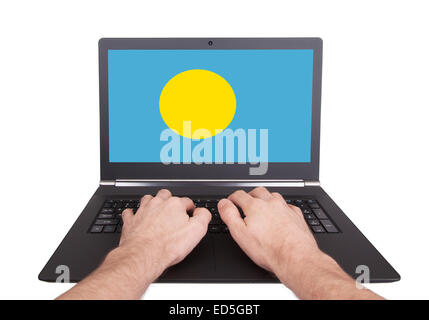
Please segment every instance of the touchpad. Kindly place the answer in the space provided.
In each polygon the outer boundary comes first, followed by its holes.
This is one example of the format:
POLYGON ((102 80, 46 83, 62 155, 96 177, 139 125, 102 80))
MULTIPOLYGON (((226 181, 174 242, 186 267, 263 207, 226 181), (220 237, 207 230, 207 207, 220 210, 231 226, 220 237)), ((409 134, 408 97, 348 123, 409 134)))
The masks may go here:
POLYGON ((225 281, 238 282, 271 282, 276 281, 277 278, 265 270, 256 265, 241 249, 229 234, 217 234, 214 242, 216 262, 216 271, 217 277, 225 281))
POLYGON ((164 281, 176 281, 183 282, 188 280, 196 282, 213 279, 215 274, 215 261, 214 252, 213 237, 208 234, 201 241, 183 261, 176 265, 171 267, 164 272, 158 280, 164 281))

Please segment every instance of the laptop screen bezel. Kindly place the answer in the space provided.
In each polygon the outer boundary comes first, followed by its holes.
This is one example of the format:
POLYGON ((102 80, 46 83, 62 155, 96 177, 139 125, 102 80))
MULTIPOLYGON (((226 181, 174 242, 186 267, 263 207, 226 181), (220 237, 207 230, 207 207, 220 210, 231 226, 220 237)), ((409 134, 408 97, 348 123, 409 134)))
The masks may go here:
POLYGON ((269 180, 295 180, 299 179, 310 180, 319 180, 320 126, 321 92, 322 52, 322 40, 318 38, 102 38, 99 42, 99 84, 100 106, 100 144, 101 180, 132 179, 232 179, 269 180), (151 50, 160 49, 171 50, 190 49, 209 50, 242 49, 246 50, 259 49, 271 50, 276 49, 313 49, 313 74, 311 139, 311 161, 303 163, 269 163, 267 173, 263 175, 249 175, 249 168, 256 166, 249 164, 173 164, 167 165, 160 163, 118 163, 109 161, 109 123, 108 78, 108 53, 109 49, 140 49, 151 50), (211 40, 213 45, 208 45, 211 40))

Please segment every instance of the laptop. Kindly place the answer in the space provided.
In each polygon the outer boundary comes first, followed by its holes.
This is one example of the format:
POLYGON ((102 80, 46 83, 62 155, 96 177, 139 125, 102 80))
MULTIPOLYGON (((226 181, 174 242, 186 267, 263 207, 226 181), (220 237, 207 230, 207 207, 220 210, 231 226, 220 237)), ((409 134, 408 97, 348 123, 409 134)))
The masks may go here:
POLYGON ((319 181, 320 120, 321 106, 322 40, 317 38, 172 38, 158 39, 104 38, 99 41, 100 145, 101 177, 99 186, 78 218, 39 275, 41 281, 57 282, 66 267, 71 282, 81 281, 99 265, 109 251, 118 245, 122 229, 121 213, 124 208, 138 209, 140 198, 145 194, 155 194, 160 188, 168 188, 174 195, 191 197, 197 206, 208 208, 213 215, 206 235, 194 250, 180 263, 167 269, 156 281, 163 282, 257 282, 266 283, 279 282, 274 275, 258 267, 247 257, 233 240, 217 211, 217 201, 239 189, 249 191, 257 186, 266 186, 269 191, 282 193, 288 203, 299 206, 321 250, 332 256, 352 278, 362 277, 362 270, 369 270, 369 282, 391 282, 401 279, 397 272, 347 217, 323 189, 319 181))

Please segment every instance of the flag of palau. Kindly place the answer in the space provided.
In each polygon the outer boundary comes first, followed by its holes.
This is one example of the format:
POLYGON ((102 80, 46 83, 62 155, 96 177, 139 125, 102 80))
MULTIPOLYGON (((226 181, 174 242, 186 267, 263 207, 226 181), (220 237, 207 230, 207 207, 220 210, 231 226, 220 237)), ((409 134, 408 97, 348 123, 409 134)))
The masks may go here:
POLYGON ((108 51, 109 115, 109 162, 132 162, 217 163, 237 163, 261 161, 280 162, 310 162, 313 61, 313 51, 284 49, 262 50, 112 50, 108 51))

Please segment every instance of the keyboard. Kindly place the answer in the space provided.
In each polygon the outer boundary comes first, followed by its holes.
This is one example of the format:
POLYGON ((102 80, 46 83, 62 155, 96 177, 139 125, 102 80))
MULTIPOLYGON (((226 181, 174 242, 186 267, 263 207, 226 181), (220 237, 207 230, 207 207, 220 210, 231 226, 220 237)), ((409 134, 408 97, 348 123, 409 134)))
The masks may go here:
MULTIPOLYGON (((88 232, 93 233, 121 233, 122 229, 122 220, 121 215, 123 210, 130 207, 134 213, 138 210, 140 204, 138 199, 107 199, 104 203, 92 224, 88 232)), ((317 234, 324 233, 340 233, 339 229, 332 221, 321 207, 317 201, 313 199, 286 199, 286 203, 296 206, 300 208, 307 223, 312 231, 317 234)), ((205 207, 212 213, 212 219, 209 224, 208 233, 229 233, 228 228, 221 219, 217 208, 217 204, 221 197, 217 198, 199 197, 194 197, 193 200, 196 207, 205 207)), ((244 217, 243 212, 239 209, 241 216, 244 217)))

